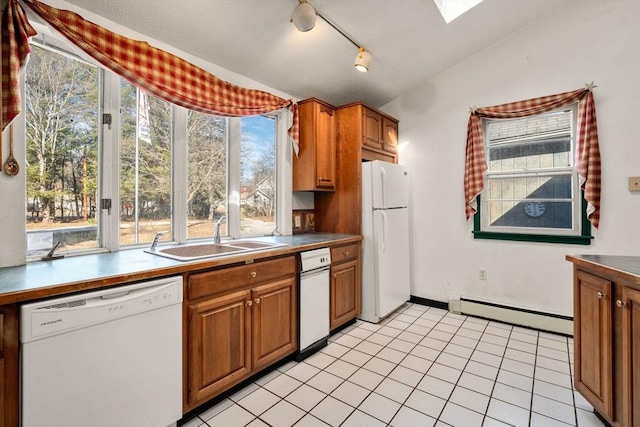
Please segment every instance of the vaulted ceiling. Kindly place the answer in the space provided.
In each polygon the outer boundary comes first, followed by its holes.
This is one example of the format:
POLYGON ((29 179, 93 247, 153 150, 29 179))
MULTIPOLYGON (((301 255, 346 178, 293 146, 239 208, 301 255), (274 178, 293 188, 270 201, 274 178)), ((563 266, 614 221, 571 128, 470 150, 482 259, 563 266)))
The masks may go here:
POLYGON ((304 33, 297 31, 289 21, 298 0, 66 0, 72 4, 196 56, 298 98, 317 97, 335 105, 361 100, 374 107, 379 107, 471 56, 476 54, 517 30, 551 13, 563 4, 565 0, 486 0, 447 25, 432 0, 308 0, 312 5, 351 38, 371 52, 373 60, 369 73, 356 72, 353 65, 357 48, 320 18, 312 31, 304 33))

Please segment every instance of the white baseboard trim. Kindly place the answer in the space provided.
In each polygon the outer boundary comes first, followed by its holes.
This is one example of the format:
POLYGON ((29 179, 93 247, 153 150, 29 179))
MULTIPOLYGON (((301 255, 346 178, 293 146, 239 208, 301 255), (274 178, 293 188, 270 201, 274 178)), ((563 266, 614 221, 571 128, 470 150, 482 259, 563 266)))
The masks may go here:
POLYGON ((488 319, 541 330, 571 336, 573 335, 573 318, 569 316, 542 312, 520 307, 507 305, 479 299, 461 296, 459 302, 459 309, 461 314, 470 315, 488 319))

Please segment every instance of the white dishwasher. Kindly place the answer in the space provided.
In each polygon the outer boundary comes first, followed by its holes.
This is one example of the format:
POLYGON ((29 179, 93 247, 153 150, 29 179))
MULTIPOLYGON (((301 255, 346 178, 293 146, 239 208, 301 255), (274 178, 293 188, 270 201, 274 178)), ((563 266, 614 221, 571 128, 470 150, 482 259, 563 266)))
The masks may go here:
POLYGON ((327 247, 300 253, 301 261, 300 283, 299 344, 298 360, 304 359, 322 347, 326 346, 330 330, 330 278, 329 273, 331 261, 331 253, 327 247))
POLYGON ((182 416, 182 277, 178 276, 23 305, 21 310, 21 427, 163 427, 175 424, 182 416))

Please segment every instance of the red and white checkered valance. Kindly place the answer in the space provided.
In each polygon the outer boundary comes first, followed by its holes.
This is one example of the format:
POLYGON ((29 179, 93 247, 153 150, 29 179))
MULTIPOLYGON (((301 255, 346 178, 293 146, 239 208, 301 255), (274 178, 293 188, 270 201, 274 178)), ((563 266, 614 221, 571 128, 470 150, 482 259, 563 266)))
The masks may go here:
POLYGON ((595 105, 592 90, 594 86, 590 84, 585 89, 495 106, 472 109, 468 123, 464 183, 465 204, 466 218, 468 219, 477 211, 477 199, 484 187, 484 174, 487 170, 486 157, 482 131, 482 118, 505 119, 532 116, 553 110, 578 101, 578 111, 576 141, 576 165, 580 178, 580 184, 587 202, 587 215, 593 226, 598 228, 600 215, 601 165, 598 140, 595 105))
POLYGON ((20 70, 25 63, 30 50, 29 43, 29 38, 35 35, 36 31, 30 25, 25 13, 16 0, 9 0, 2 14, 2 53, 1 76, 2 86, 1 131, 6 128, 20 112, 20 98, 19 75, 20 70))
POLYGON ((293 113, 293 124, 288 130, 296 150, 299 139, 297 104, 292 100, 284 99, 264 91, 240 87, 222 80, 201 68, 163 50, 154 47, 143 41, 132 40, 84 19, 76 13, 51 7, 36 0, 23 0, 26 5, 72 42, 103 65, 141 89, 169 102, 196 111, 230 117, 259 115, 287 108, 293 113))

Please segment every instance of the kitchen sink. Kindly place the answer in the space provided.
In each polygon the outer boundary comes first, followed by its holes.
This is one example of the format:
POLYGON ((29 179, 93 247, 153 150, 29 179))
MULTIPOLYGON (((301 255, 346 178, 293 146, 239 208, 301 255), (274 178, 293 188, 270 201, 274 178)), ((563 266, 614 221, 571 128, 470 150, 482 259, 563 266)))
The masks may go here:
POLYGON ((281 243, 257 241, 231 241, 222 243, 207 243, 180 245, 162 248, 157 248, 154 250, 144 250, 148 253, 180 261, 190 261, 194 260, 212 258, 228 255, 252 252, 279 247, 286 246, 286 244, 281 243))

